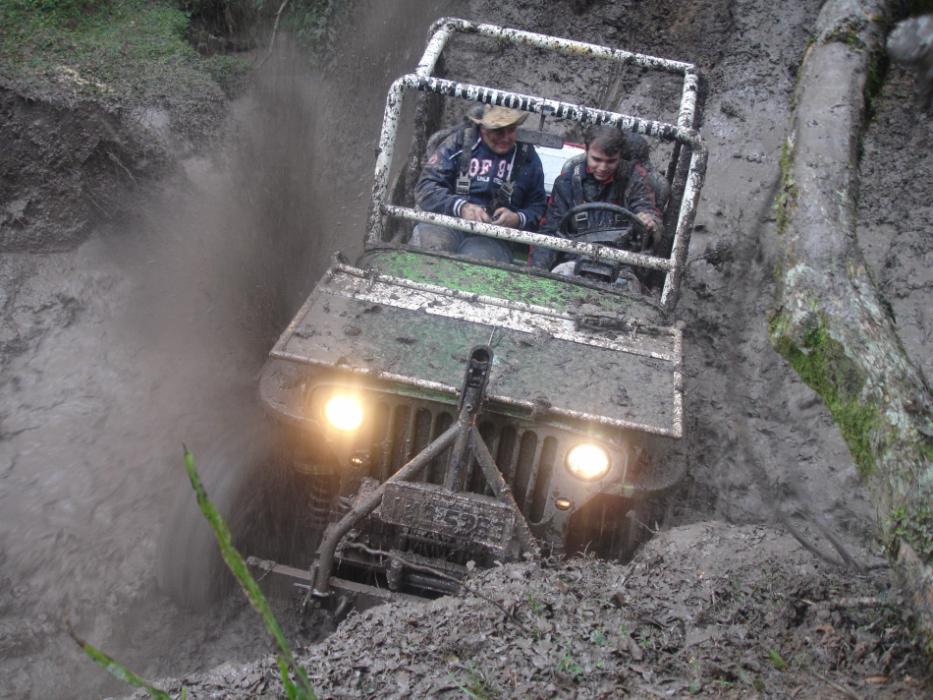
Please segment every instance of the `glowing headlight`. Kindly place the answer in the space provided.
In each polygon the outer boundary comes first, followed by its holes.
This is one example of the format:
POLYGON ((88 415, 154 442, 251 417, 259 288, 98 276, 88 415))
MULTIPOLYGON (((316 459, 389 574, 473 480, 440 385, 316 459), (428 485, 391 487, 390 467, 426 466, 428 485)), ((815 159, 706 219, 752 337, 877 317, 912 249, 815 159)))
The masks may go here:
POLYGON ((591 481, 601 478, 608 473, 610 465, 609 456, 603 448, 593 444, 584 443, 576 446, 569 451, 566 458, 566 466, 573 475, 584 480, 591 481))
POLYGON ((334 394, 327 402, 324 408, 324 414, 329 424, 337 430, 348 432, 356 430, 361 424, 363 420, 363 407, 359 399, 353 396, 345 394, 334 394))

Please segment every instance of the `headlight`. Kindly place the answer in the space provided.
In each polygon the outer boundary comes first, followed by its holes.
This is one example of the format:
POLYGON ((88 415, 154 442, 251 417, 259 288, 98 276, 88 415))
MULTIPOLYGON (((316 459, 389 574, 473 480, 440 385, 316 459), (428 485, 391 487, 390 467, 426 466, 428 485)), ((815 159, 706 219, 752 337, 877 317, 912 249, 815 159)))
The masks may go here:
POLYGON ((324 408, 325 417, 330 425, 339 431, 350 432, 356 430, 361 424, 364 416, 362 402, 356 397, 351 395, 338 393, 329 398, 324 408))
POLYGON ((609 456, 606 450, 594 444, 585 443, 576 446, 569 451, 566 458, 566 466, 573 475, 581 479, 589 481, 600 479, 608 473, 610 465, 609 456))

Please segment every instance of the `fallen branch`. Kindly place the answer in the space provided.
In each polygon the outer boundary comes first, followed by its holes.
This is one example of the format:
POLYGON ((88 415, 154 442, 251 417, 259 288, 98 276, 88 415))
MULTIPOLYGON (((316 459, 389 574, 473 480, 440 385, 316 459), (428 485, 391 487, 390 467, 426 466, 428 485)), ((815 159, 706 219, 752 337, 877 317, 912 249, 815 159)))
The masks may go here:
POLYGON ((873 596, 871 597, 849 597, 831 600, 816 602, 806 599, 801 599, 801 602, 812 608, 829 610, 838 609, 879 607, 890 604, 878 597, 873 596))
POLYGON ((114 164, 124 171, 124 172, 133 184, 134 186, 138 185, 138 182, 133 174, 124 164, 117 155, 110 151, 107 151, 107 155, 114 164))
POLYGON ((775 508, 775 512, 780 523, 805 549, 815 556, 836 567, 846 569, 846 563, 835 558, 824 552, 813 544, 790 522, 790 518, 779 508, 775 508))
POLYGON ((814 677, 830 686, 845 696, 854 700, 864 700, 861 696, 857 694, 853 691, 839 684, 827 677, 812 670, 810 672, 814 677))
POLYGON ((809 520, 819 529, 821 534, 829 541, 840 556, 850 568, 854 569, 861 573, 865 573, 866 567, 854 559, 839 539, 825 523, 822 517, 818 516, 809 520))
POLYGON ((276 14, 268 48, 265 55, 262 60, 258 63, 257 68, 261 67, 268 59, 272 55, 280 19, 283 12, 289 1, 290 0, 283 0, 276 14))

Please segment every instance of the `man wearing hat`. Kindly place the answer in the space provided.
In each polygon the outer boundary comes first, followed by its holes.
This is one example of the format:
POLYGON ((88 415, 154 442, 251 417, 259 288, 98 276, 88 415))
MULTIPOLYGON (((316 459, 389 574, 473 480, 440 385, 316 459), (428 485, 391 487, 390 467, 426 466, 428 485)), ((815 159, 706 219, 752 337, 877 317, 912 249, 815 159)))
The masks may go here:
MULTIPOLYGON (((505 107, 487 106, 468 115, 472 125, 456 130, 444 139, 430 157, 423 169, 415 190, 417 204, 421 210, 535 232, 546 207, 543 170, 540 160, 532 145, 517 142, 516 129, 528 117, 527 113, 505 107)), ((412 233, 411 244, 425 249, 443 251, 504 263, 512 262, 512 251, 507 241, 467 233, 434 224, 419 223, 412 233)))

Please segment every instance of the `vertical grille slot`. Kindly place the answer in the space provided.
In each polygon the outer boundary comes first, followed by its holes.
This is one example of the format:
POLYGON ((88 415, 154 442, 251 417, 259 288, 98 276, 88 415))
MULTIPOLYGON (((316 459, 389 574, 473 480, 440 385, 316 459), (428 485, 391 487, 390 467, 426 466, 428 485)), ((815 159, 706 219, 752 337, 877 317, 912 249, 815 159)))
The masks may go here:
MULTIPOLYGON (((450 452, 450 448, 448 448, 432 461, 426 472, 426 480, 432 483, 439 485, 443 485, 446 467, 450 452)), ((440 412, 435 416, 434 429, 432 435, 432 440, 436 439, 451 426, 454 420, 452 414, 445 412, 440 412)))
POLYGON ((433 417, 427 408, 421 408, 416 411, 414 422, 412 448, 409 458, 421 451, 428 445, 431 439, 431 428, 433 417))
POLYGON ((372 429, 371 454, 374 458, 371 467, 371 477, 380 478, 389 470, 390 454, 389 405, 379 401, 374 407, 372 422, 372 429))
POLYGON ((549 491, 557 449, 557 440, 553 437, 546 437, 544 440, 534 485, 532 500, 528 513, 529 521, 539 523, 543 517, 549 491))
POLYGON ((502 472, 507 483, 511 483, 513 479, 515 471, 515 466, 514 461, 517 442, 517 434, 515 428, 508 424, 500 431, 498 445, 494 453, 496 458, 496 462, 502 472))
POLYGON ((515 499, 522 512, 526 512, 526 497, 528 493, 530 482, 534 474, 535 459, 538 446, 538 436, 532 431, 528 430, 523 433, 520 440, 517 462, 514 477, 511 485, 515 499))
POLYGON ((389 441, 390 448, 386 451, 390 455, 388 467, 380 477, 383 481, 407 462, 411 447, 412 436, 411 432, 411 407, 404 405, 393 407, 393 411, 389 441))

